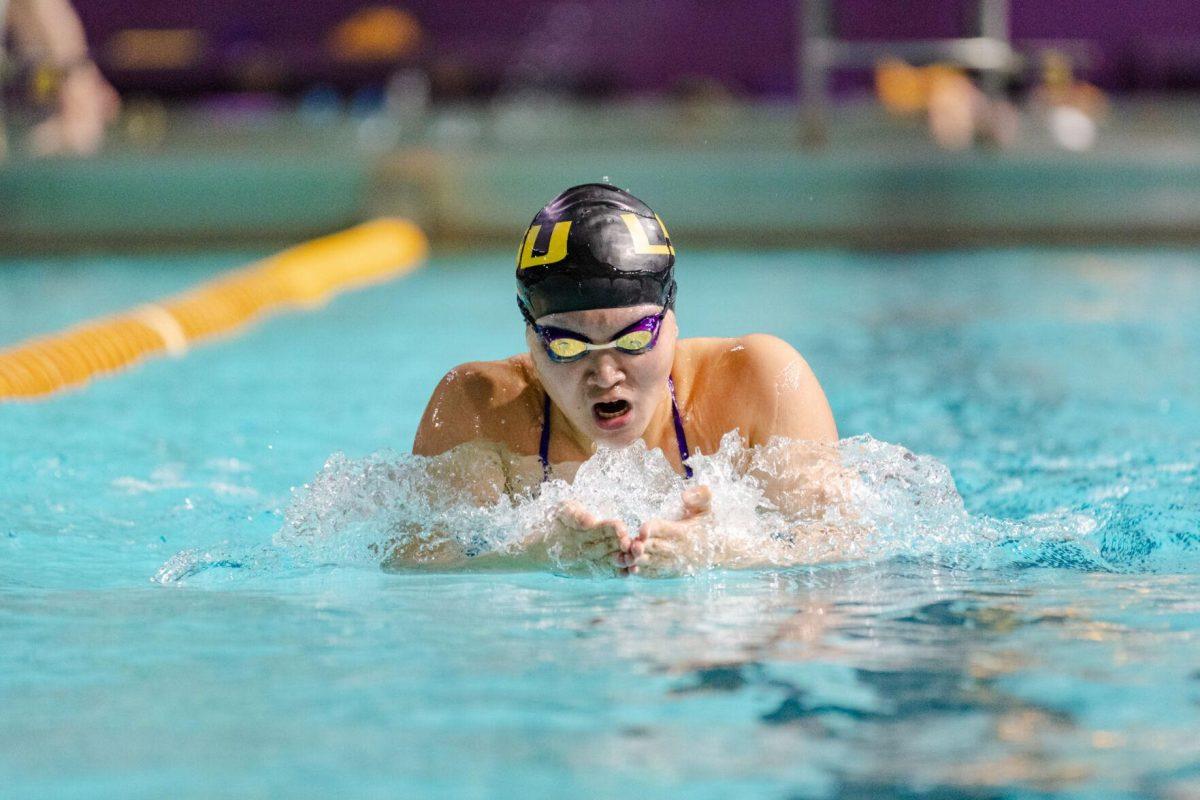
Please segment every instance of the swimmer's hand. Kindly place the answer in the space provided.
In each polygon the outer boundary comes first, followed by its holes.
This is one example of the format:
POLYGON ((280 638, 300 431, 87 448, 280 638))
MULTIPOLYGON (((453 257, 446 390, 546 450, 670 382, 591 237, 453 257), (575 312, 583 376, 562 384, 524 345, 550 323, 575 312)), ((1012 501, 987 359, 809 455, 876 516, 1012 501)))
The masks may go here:
POLYGON ((710 538, 713 522, 711 508, 712 492, 707 486, 693 486, 683 492, 683 514, 680 520, 653 519, 644 523, 629 547, 629 571, 652 577, 683 574, 695 568, 707 565, 711 558, 710 538))
POLYGON ((570 569, 582 568, 623 575, 628 574, 629 551, 632 540, 623 521, 612 519, 600 519, 576 501, 566 501, 555 510, 546 529, 533 534, 527 542, 527 553, 539 560, 570 569))

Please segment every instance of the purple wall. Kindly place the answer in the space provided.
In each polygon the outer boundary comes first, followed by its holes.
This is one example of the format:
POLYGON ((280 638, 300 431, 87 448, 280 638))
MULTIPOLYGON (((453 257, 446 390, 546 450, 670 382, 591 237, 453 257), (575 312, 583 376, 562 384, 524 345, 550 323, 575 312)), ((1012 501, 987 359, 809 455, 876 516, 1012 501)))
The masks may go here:
MULTIPOLYGON (((713 78, 739 94, 787 96, 793 91, 796 38, 793 3, 781 0, 573 0, 418 0, 394 5, 414 13, 428 33, 420 59, 449 92, 476 93, 540 83, 597 94, 662 93, 693 77, 713 78)), ((323 34, 353 10, 374 4, 365 0, 257 0, 208 0, 201 4, 184 4, 174 0, 79 0, 78 5, 94 47, 103 59, 103 43, 117 30, 133 27, 199 27, 209 35, 203 66, 186 74, 114 74, 119 85, 196 90, 228 83, 248 54, 287 62, 294 87, 325 78, 359 80, 328 60, 320 44, 323 34)), ((1200 87, 1200 11, 1195 0, 1156 0, 1144 4, 1107 0, 1013 0, 1012 27, 1015 39, 1070 38, 1092 40, 1100 57, 1089 76, 1111 89, 1200 87)), ((966 30, 968 4, 950 0, 844 0, 836 5, 836 25, 845 38, 920 37, 954 34, 966 30)))

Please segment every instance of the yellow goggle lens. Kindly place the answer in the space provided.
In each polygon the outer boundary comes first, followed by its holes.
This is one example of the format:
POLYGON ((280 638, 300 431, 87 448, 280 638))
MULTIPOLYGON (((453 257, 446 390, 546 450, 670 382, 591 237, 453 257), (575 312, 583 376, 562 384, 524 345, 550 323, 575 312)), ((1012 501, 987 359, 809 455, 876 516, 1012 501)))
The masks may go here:
POLYGON ((577 356, 585 352, 587 348, 585 343, 579 340, 568 338, 557 338, 549 342, 549 348, 557 357, 564 358, 569 358, 577 356))
POLYGON ((615 341, 616 346, 623 350, 639 350, 648 347, 653 337, 653 332, 646 330, 640 330, 631 332, 622 336, 615 341))

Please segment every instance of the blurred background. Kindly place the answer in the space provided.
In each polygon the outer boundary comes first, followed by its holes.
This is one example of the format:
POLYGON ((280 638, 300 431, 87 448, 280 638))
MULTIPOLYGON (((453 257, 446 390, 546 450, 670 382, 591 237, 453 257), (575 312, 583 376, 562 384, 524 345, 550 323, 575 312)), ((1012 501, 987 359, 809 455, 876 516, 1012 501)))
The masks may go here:
POLYGON ((1000 242, 1106 242, 1194 240, 1200 229, 1200 21, 1193 0, 1160 0, 1132 8, 1119 0, 748 0, 737 4, 700 0, 454 0, 384 3, 355 0, 180 3, 150 0, 7 0, 7 34, 2 71, 5 148, 0 168, 0 250, 20 252, 102 247, 267 246, 316 235, 385 213, 409 216, 424 225, 438 244, 512 244, 535 210, 565 185, 607 179, 647 199, 683 245, 849 244, 872 247, 922 247, 1000 242))

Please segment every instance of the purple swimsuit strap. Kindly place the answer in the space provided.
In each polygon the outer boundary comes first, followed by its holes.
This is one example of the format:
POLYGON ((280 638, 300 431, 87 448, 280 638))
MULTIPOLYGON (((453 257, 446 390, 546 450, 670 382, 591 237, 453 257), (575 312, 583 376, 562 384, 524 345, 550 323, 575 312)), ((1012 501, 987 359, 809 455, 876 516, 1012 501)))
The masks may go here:
MULTIPOLYGON (((685 433, 675 394, 673 380, 669 375, 668 384, 671 402, 674 426, 680 458, 687 478, 693 478, 693 470, 687 463, 690 456, 685 433)), ((548 459, 550 438, 550 422, 551 402, 548 394, 545 395, 543 421, 539 450, 539 457, 543 470, 543 481, 548 480, 550 476, 550 464, 548 459)))
POLYGON ((677 445, 681 461, 684 467, 686 476, 689 479, 693 477, 693 470, 687 463, 690 455, 682 420, 676 399, 673 378, 668 376, 668 385, 671 398, 673 419, 677 441, 677 445))
POLYGON ((539 450, 539 458, 542 465, 543 473, 543 482, 549 479, 550 475, 550 465, 548 460, 548 456, 550 439, 550 423, 551 401, 547 392, 544 401, 544 409, 543 420, 539 450))

